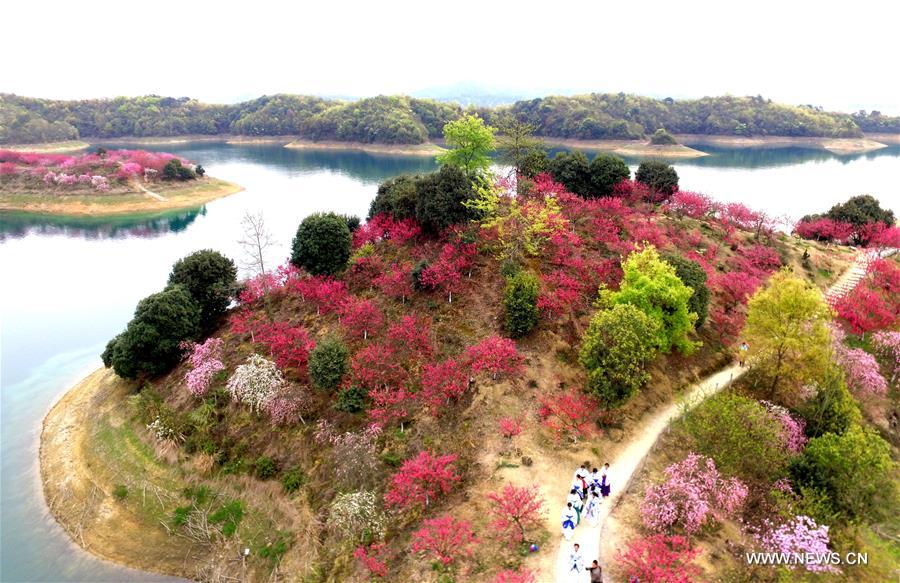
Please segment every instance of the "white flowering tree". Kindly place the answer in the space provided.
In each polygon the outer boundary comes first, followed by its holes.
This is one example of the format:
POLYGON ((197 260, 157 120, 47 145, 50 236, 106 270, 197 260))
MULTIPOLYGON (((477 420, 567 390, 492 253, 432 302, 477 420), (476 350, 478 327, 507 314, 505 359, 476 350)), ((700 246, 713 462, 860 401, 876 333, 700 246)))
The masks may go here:
POLYGON ((327 525, 329 530, 343 540, 362 543, 368 535, 376 539, 380 539, 384 536, 386 520, 385 515, 379 506, 379 500, 375 493, 370 491, 359 491, 340 494, 335 498, 330 507, 327 525))
POLYGON ((285 380, 281 372, 272 361, 268 360, 257 354, 253 354, 246 359, 245 363, 238 366, 228 381, 227 388, 232 398, 236 401, 248 405, 256 412, 263 410, 271 399, 277 395, 285 384, 285 380))

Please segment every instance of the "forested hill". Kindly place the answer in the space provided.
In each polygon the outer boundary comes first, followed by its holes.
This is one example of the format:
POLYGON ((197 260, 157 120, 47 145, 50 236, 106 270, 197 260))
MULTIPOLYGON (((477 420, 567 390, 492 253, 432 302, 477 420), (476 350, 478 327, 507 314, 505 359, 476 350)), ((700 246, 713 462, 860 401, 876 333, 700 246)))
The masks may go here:
MULTIPOLYGON (((0 93, 0 144, 33 143, 75 139, 193 135, 297 136, 308 139, 393 144, 421 144, 439 136, 444 123, 460 116, 464 110, 459 105, 403 96, 381 96, 353 101, 331 100, 313 96, 285 95, 266 96, 236 104, 205 104, 193 99, 150 96, 70 101, 40 99, 0 93)), ((760 97, 709 97, 693 100, 655 99, 619 93, 564 97, 554 96, 518 102, 510 106, 476 109, 490 124, 511 113, 535 126, 537 134, 547 137, 587 139, 641 139, 660 128, 677 133, 753 136, 858 137, 863 132, 900 132, 900 118, 884 116, 877 112, 849 114, 826 112, 814 107, 780 105, 760 97)))

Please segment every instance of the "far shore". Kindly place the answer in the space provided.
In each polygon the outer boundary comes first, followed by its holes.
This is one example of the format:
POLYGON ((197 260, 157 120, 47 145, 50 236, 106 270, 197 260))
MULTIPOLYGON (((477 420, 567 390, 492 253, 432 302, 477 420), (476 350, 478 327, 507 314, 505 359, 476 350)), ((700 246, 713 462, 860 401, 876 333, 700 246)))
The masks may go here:
POLYGON ((806 147, 826 150, 836 154, 843 154, 864 153, 887 147, 886 145, 869 137, 861 138, 792 137, 786 136, 754 136, 750 137, 721 135, 680 134, 675 136, 680 143, 688 143, 701 146, 707 145, 725 148, 767 148, 790 147, 806 147))
POLYGON ((641 157, 677 158, 693 158, 707 156, 708 153, 679 144, 669 145, 653 145, 646 141, 628 140, 583 140, 542 137, 543 141, 549 146, 592 151, 608 151, 622 156, 641 157))
POLYGON ((78 217, 152 214, 160 212, 196 208, 213 200, 242 191, 243 187, 236 184, 210 177, 204 178, 172 186, 160 184, 149 185, 157 192, 146 192, 135 186, 130 192, 110 194, 58 194, 51 192, 37 192, 17 193, 0 191, 0 210, 40 214, 78 217))
POLYGON ((69 140, 71 141, 50 142, 30 144, 16 144, 6 145, 0 144, 0 150, 8 150, 20 152, 31 152, 43 154, 68 153, 84 150, 90 147, 89 143, 78 140, 69 140))
POLYGON ((445 150, 435 143, 413 144, 388 144, 353 142, 325 141, 315 141, 299 139, 286 144, 285 148, 312 150, 361 151, 373 153, 397 155, 431 157, 445 150))

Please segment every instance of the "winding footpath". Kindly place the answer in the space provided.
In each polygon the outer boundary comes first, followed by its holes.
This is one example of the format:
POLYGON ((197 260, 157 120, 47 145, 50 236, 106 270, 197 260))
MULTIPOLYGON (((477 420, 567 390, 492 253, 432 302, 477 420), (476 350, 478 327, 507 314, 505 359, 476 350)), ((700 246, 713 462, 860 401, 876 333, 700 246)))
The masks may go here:
MULTIPOLYGON (((719 371, 695 384, 680 398, 652 414, 645 422, 642 431, 620 449, 619 453, 610 463, 610 473, 611 495, 603 501, 598 527, 592 527, 583 521, 575 530, 571 540, 567 542, 559 533, 559 520, 553 520, 557 527, 552 535, 560 539, 554 579, 558 583, 580 583, 589 581, 588 571, 574 572, 569 557, 574 544, 578 542, 584 561, 584 567, 590 566, 591 561, 598 557, 604 569, 604 581, 613 581, 607 571, 601 546, 601 537, 608 518, 617 505, 621 495, 626 492, 662 433, 667 429, 671 422, 741 376, 748 369, 733 365, 719 371)), ((864 276, 869 262, 878 256, 888 256, 897 250, 874 255, 870 252, 858 252, 853 264, 824 294, 827 300, 831 302, 851 291, 864 276)), ((564 500, 576 467, 572 466, 570 473, 559 477, 559 500, 564 500)), ((562 506, 551 505, 551 519, 556 519, 562 506)), ((617 545, 605 540, 604 549, 611 549, 617 545)))

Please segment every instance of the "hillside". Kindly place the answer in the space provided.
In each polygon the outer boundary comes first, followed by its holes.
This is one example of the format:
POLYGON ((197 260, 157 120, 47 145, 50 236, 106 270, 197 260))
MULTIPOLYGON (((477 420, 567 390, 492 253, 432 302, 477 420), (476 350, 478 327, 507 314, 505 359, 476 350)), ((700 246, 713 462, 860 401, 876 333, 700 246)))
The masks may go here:
POLYGON ((168 288, 141 301, 127 330, 111 341, 102 358, 114 370, 94 373, 57 405, 45 421, 41 465, 50 510, 79 543, 102 556, 136 566, 206 580, 365 580, 526 581, 552 578, 559 552, 559 509, 566 495, 555 486, 585 460, 596 466, 613 459, 654 413, 671 404, 685 388, 731 363, 747 317, 747 302, 780 269, 821 290, 835 281, 856 256, 849 248, 779 234, 768 217, 739 204, 721 205, 693 192, 656 190, 630 179, 615 185, 615 196, 574 195, 546 175, 474 185, 461 170, 448 166, 432 175, 394 179, 380 186, 367 223, 329 214, 309 217, 299 226, 290 263, 242 283, 235 307, 229 308, 235 271, 232 262, 211 251, 197 252, 174 265, 168 288), (643 352, 621 370, 633 347, 617 343, 633 336, 643 352), (584 345, 613 349, 587 357, 584 345), (622 333, 603 337, 608 326, 618 326, 622 333))
MULTIPOLYGON (((40 99, 2 93, 0 97, 0 144, 21 144, 86 139, 133 138, 172 136, 291 136, 313 140, 392 144, 422 144, 439 136, 444 123, 460 116, 464 109, 457 104, 404 96, 381 96, 350 101, 281 94, 229 105, 202 103, 194 99, 149 96, 71 101, 40 99)), ((613 139, 638 140, 663 127, 673 133, 754 137, 777 136, 831 138, 859 138, 863 132, 897 133, 897 119, 876 112, 851 115, 824 111, 813 107, 776 104, 761 97, 708 97, 690 100, 655 99, 622 93, 581 95, 569 97, 551 96, 487 108, 472 108, 490 122, 509 112, 536 127, 538 134, 550 138, 590 140, 613 139)))

